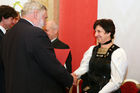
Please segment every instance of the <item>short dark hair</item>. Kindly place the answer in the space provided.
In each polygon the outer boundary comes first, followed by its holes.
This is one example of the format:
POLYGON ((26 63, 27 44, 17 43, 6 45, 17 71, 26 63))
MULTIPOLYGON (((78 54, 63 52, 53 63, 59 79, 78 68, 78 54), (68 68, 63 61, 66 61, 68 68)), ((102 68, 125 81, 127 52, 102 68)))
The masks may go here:
POLYGON ((10 17, 13 17, 14 18, 18 16, 18 15, 15 9, 7 5, 1 5, 0 8, 0 23, 2 19, 3 16, 5 19, 6 19, 10 17))
POLYGON ((102 27, 105 31, 107 33, 109 33, 110 31, 111 35, 111 39, 115 38, 114 37, 115 31, 115 26, 112 20, 110 19, 100 19, 96 20, 93 27, 94 29, 95 31, 95 29, 98 25, 102 27))

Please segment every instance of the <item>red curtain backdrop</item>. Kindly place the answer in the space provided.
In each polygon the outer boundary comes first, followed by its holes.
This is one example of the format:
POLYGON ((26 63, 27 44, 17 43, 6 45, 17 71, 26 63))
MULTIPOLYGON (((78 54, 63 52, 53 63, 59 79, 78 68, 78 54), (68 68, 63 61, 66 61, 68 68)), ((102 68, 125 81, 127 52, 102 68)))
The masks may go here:
POLYGON ((72 54, 72 68, 73 72, 76 68, 80 67, 79 66, 84 53, 91 45, 95 45, 96 43, 96 41, 94 35, 93 24, 94 22, 97 18, 97 0, 60 0, 60 9, 59 14, 60 12, 59 19, 59 38, 70 46, 72 54))

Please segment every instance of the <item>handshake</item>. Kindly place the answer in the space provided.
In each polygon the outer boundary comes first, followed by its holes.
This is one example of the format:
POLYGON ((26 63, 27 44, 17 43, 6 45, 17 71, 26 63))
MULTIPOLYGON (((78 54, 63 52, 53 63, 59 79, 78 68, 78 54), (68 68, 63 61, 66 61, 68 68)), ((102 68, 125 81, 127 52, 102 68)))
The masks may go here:
POLYGON ((78 77, 75 73, 71 73, 71 74, 73 77, 73 85, 77 85, 78 77))

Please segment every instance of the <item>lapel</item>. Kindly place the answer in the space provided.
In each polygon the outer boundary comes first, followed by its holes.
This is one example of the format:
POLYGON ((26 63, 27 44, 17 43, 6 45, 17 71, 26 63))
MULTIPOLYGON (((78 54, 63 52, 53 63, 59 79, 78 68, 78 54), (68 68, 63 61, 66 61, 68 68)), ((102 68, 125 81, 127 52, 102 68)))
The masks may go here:
POLYGON ((54 44, 57 42, 59 42, 59 39, 57 38, 51 43, 54 44))

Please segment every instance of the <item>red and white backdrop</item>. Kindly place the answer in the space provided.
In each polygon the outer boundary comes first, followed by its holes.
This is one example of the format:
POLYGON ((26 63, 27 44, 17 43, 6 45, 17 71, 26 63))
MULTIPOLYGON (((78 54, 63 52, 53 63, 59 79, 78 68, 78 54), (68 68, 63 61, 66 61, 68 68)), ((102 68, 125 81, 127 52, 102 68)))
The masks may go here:
POLYGON ((73 71, 78 67, 82 58, 84 52, 92 45, 96 43, 94 35, 93 26, 94 21, 97 19, 97 0, 60 0, 60 9, 59 14, 60 12, 59 25, 60 31, 59 38, 65 42, 70 45, 71 50, 72 54, 72 61, 73 71))
POLYGON ((81 59, 82 59, 84 52, 90 47, 88 46, 94 45, 96 44, 95 37, 94 38, 93 24, 96 19, 105 18, 109 18, 113 20, 116 26, 116 28, 115 43, 121 47, 126 51, 128 60, 128 71, 127 78, 132 79, 134 79, 140 82, 140 75, 139 71, 140 63, 140 47, 139 49, 140 43, 140 8, 139 3, 140 5, 140 0, 60 0, 60 13, 59 17, 60 17, 59 21, 60 27, 60 39, 70 45, 73 59, 72 60, 73 71, 77 68, 79 67, 81 59))
MULTIPOLYGON (((134 79, 140 82, 140 75, 139 71, 140 63, 140 47, 139 49, 140 43, 140 15, 140 0, 59 0, 60 2, 60 13, 59 17, 60 17, 59 21, 60 29, 60 39, 64 41, 66 43, 71 47, 72 55, 73 59, 72 60, 73 71, 77 68, 79 67, 81 59, 82 59, 84 53, 91 45, 95 45, 96 41, 94 35, 93 24, 96 19, 105 18, 109 18, 113 20, 116 26, 116 30, 115 43, 121 47, 126 51, 128 60, 128 71, 127 78, 134 79)), ((0 0, 0 5, 5 4, 13 6, 16 3, 16 9, 20 9, 23 4, 29 0, 0 0), (16 1, 21 1, 19 2, 16 1)))

